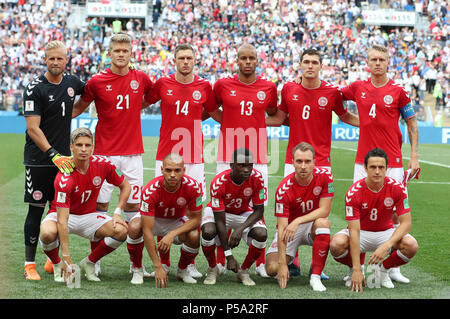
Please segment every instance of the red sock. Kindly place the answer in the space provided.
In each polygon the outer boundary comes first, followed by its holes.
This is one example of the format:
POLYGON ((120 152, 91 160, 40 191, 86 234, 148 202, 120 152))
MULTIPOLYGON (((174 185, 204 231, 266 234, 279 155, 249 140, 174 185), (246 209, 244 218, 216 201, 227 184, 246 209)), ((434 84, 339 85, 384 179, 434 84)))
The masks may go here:
POLYGON ((325 265, 328 254, 330 243, 330 234, 316 234, 313 244, 312 251, 312 274, 321 275, 323 269, 325 265))
POLYGON ((299 258, 298 249, 296 252, 296 255, 293 261, 293 264, 299 268, 299 258))
POLYGON ((250 244, 248 251, 248 253, 244 261, 241 266, 242 269, 246 269, 250 268, 255 261, 259 258, 261 254, 264 254, 265 249, 263 248, 258 248, 250 244))
MULTIPOLYGON (((348 266, 348 267, 352 268, 352 264, 353 266, 351 255, 349 250, 348 249, 348 254, 344 257, 337 259, 335 256, 334 258, 336 261, 348 266)), ((365 258, 365 253, 361 253, 360 256, 360 263, 363 267, 364 264, 365 258)))
MULTIPOLYGON (((214 244, 210 246, 203 246, 202 244, 202 250, 208 262, 209 267, 214 268, 217 264, 216 255, 215 253, 216 249, 216 245, 214 244)), ((219 251, 219 247, 221 248, 221 246, 218 246, 217 249, 217 251, 219 251)), ((223 248, 222 251, 223 253, 223 248)))
POLYGON ((140 242, 142 243, 135 244, 127 243, 127 249, 129 253, 130 259, 133 264, 134 269, 135 268, 141 268, 142 266, 143 250, 144 246, 144 242, 140 242))
POLYGON ((256 265, 257 267, 261 265, 262 263, 264 266, 265 262, 265 249, 264 252, 260 255, 256 261, 256 265))
POLYGON ((101 241, 90 241, 90 244, 91 252, 95 250, 95 249, 98 245, 100 242, 101 241))
POLYGON ((366 253, 364 252, 365 253, 361 253, 360 256, 360 265, 364 265, 365 263, 365 259, 366 253))
POLYGON ((409 261, 407 257, 402 255, 401 253, 401 251, 399 256, 399 250, 395 250, 390 254, 388 258, 383 261, 383 265, 385 269, 388 269, 393 267, 397 267, 405 264, 409 261), (402 259, 401 255, 402 256, 404 257, 402 259))
POLYGON ((186 246, 183 250, 183 245, 180 249, 180 259, 178 264, 178 268, 182 269, 186 269, 187 266, 192 263, 192 262, 198 254, 198 249, 196 253, 192 251, 194 249, 187 247, 188 250, 192 250, 190 251, 186 251, 186 246))
POLYGON ((89 261, 95 263, 103 257, 115 250, 115 248, 108 246, 105 242, 105 238, 103 238, 103 239, 99 241, 97 246, 96 247, 91 253, 88 257, 89 261))
MULTIPOLYGON (((225 255, 222 246, 217 246, 217 263, 219 263, 224 266, 226 261, 225 255)), ((231 233, 231 229, 229 229, 227 235, 228 239, 230 237, 231 233)))
MULTIPOLYGON (((160 259, 162 264, 164 264, 170 267, 170 247, 169 249, 166 253, 162 253, 160 250, 159 253, 160 259)), ((163 237, 161 236, 157 236, 157 241, 159 242, 163 237)))
POLYGON ((51 250, 47 250, 49 251, 44 250, 45 255, 46 254, 53 264, 58 264, 62 261, 61 260, 58 253, 59 249, 59 247, 57 247, 51 250))

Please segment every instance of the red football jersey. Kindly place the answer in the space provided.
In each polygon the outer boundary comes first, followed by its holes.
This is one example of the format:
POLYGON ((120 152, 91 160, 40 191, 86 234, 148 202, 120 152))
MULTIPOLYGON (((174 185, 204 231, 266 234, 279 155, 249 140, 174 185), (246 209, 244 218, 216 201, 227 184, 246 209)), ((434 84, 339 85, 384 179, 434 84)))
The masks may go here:
POLYGON ((292 164, 292 151, 295 146, 302 142, 306 142, 312 145, 315 150, 315 166, 331 166, 330 155, 332 132, 332 110, 340 117, 347 112, 343 105, 343 98, 341 93, 337 87, 325 81, 321 81, 320 87, 315 89, 308 89, 294 82, 289 82, 284 85, 281 94, 281 100, 279 108, 289 115, 289 139, 286 152, 285 163, 292 164))
POLYGON ((119 187, 125 179, 122 173, 110 162, 105 157, 92 155, 89 162, 89 167, 85 175, 75 169, 71 174, 64 174, 59 171, 54 181, 55 197, 51 204, 49 212, 55 212, 57 207, 64 208, 70 208, 70 214, 81 215, 96 212, 97 198, 102 185, 105 180, 109 183, 119 187))
POLYGON ((267 163, 267 145, 268 141, 265 120, 265 111, 269 108, 275 108, 277 105, 277 90, 274 83, 258 76, 256 81, 251 84, 245 84, 239 81, 238 74, 234 76, 218 80, 214 86, 214 91, 218 105, 222 105, 222 117, 217 160, 221 162, 231 162, 231 157, 234 150, 240 147, 248 148, 253 153, 256 164, 267 163))
POLYGON ((183 84, 177 81, 174 74, 158 79, 155 84, 150 94, 145 96, 146 101, 153 104, 161 99, 161 115, 162 117, 159 142, 157 151, 156 160, 162 161, 167 154, 174 152, 182 155, 185 163, 203 163, 203 136, 201 124, 203 110, 209 112, 214 111, 217 107, 210 83, 201 77, 195 76, 193 82, 188 84, 183 84))
POLYGON ((360 224, 361 230, 372 231, 383 231, 393 227, 392 216, 394 212, 394 206, 396 214, 399 216, 410 212, 408 201, 407 192, 404 186, 400 183, 389 177, 385 177, 384 186, 380 191, 374 192, 369 189, 364 179, 359 180, 350 187, 346 195, 345 202, 345 217, 347 221, 356 220, 360 219, 360 224))
POLYGON ((330 197, 334 197, 334 189, 332 176, 326 169, 314 168, 313 173, 313 177, 311 181, 308 185, 300 185, 295 178, 295 172, 291 173, 283 179, 277 188, 275 202, 275 217, 288 218, 288 223, 291 223, 295 219, 319 208, 319 203, 321 198, 330 197))
POLYGON ((124 155, 141 154, 144 152, 142 140, 141 122, 140 115, 142 106, 143 96, 149 93, 152 87, 152 82, 144 72, 136 70, 130 70, 125 76, 114 74, 109 68, 91 77, 87 83, 83 94, 81 98, 86 102, 90 102, 94 101, 98 116, 98 122, 95 131, 95 145, 94 154, 113 156, 118 155, 124 155))
POLYGON ((401 150, 402 142, 402 136, 399 125, 400 110, 410 104, 410 99, 405 89, 391 80, 383 87, 374 87, 370 79, 363 81, 356 81, 349 86, 341 90, 345 100, 353 100, 357 105, 360 124, 360 129, 357 154, 355 162, 363 165, 365 156, 372 148, 379 148, 384 149, 388 156, 388 167, 403 167, 401 150))
POLYGON ((149 216, 158 218, 177 219, 186 215, 186 208, 193 212, 201 211, 202 207, 202 189, 196 181, 187 175, 183 175, 180 187, 174 192, 167 191, 163 186, 164 176, 159 176, 151 180, 144 188, 142 192, 141 199, 140 214, 144 216, 149 216))
POLYGON ((250 177, 240 185, 236 185, 231 179, 230 173, 231 169, 222 172, 216 176, 212 180, 210 189, 211 199, 207 206, 212 208, 214 212, 225 211, 231 214, 239 214, 253 210, 250 205, 251 200, 254 205, 264 205, 265 190, 264 187, 264 180, 262 175, 258 170, 253 169, 250 177))

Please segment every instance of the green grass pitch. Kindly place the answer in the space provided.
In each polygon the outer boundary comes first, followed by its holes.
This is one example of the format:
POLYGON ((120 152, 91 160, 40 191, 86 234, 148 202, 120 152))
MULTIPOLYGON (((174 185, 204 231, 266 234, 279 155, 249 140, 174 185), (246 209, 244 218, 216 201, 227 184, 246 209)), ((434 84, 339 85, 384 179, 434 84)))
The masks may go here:
MULTIPOLYGON (((351 293, 345 286, 342 279, 347 273, 347 269, 333 260, 330 254, 324 271, 331 279, 323 282, 328 291, 317 294, 310 289, 307 274, 311 260, 311 247, 301 246, 300 251, 300 261, 302 276, 291 278, 286 289, 281 291, 275 279, 264 279, 254 275, 254 265, 251 270, 252 277, 256 282, 256 287, 245 287, 237 282, 235 275, 229 271, 219 278, 215 286, 204 286, 201 279, 195 286, 176 282, 174 275, 179 256, 179 246, 172 247, 168 289, 155 289, 154 279, 146 279, 144 284, 136 287, 130 284, 129 259, 125 244, 102 260, 101 283, 91 283, 82 278, 81 289, 69 289, 63 284, 54 283, 52 275, 46 274, 43 268, 46 258, 39 245, 36 260, 42 280, 37 283, 25 280, 23 274, 24 250, 23 227, 27 206, 23 203, 24 185, 23 150, 25 136, 20 134, 0 134, 0 143, 3 147, 0 157, 0 198, 2 203, 0 225, 0 298, 12 299, 45 299, 49 298, 78 299, 108 299, 112 298, 125 299, 210 299, 318 299, 322 298, 331 299, 425 299, 450 297, 450 260, 448 235, 450 231, 449 197, 450 191, 450 145, 420 145, 419 149, 422 169, 419 181, 412 182, 409 186, 410 203, 412 210, 413 223, 411 234, 417 238, 419 245, 418 255, 408 264, 402 267, 402 273, 411 279, 411 284, 394 283, 396 289, 365 289, 362 294, 351 293)), ((334 141, 332 149, 332 164, 335 181, 335 196, 330 217, 332 235, 346 226, 343 205, 344 195, 351 183, 356 143, 334 141)), ((286 141, 280 141, 275 147, 269 146, 270 158, 279 158, 278 170, 270 171, 269 186, 269 204, 264 213, 269 233, 268 246, 273 238, 276 222, 273 211, 273 194, 282 177, 286 141)), ((144 175, 144 185, 154 176, 154 160, 158 138, 144 137, 144 175)), ((89 241, 75 236, 70 236, 72 260, 77 263, 90 252, 89 241)), ((201 250, 196 260, 197 267, 202 273, 206 273, 207 263, 201 250)), ((243 242, 234 252, 239 262, 243 261, 248 248, 243 242)), ((207 187, 215 173, 215 161, 206 164, 207 187)), ((213 156, 216 140, 205 140, 205 156, 213 156)), ((153 267, 150 259, 144 249, 144 264, 151 272, 153 267)), ((404 156, 408 159, 409 145, 404 145, 404 156)))

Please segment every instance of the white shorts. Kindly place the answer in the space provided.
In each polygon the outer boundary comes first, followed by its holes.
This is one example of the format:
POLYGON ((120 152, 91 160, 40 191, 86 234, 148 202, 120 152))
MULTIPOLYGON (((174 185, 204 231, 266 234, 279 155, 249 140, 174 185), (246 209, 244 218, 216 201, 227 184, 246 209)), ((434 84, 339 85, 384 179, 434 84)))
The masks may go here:
MULTIPOLYGON (((264 179, 265 197, 264 206, 267 206, 268 204, 269 193, 268 192, 268 169, 267 164, 254 164, 253 167, 255 169, 262 173, 264 179)), ((228 162, 217 162, 216 171, 216 175, 226 170, 230 169, 230 163, 228 162)))
MULTIPOLYGON (((202 199, 202 201, 205 201, 207 197, 206 188, 206 181, 205 176, 204 163, 199 163, 197 164, 185 164, 185 168, 186 168, 185 174, 197 181, 200 185, 202 189, 203 194, 202 199)), ((162 174, 161 170, 162 162, 163 161, 156 160, 155 165, 155 177, 161 176, 162 174)))
MULTIPOLYGON (((229 229, 236 229, 246 221, 249 215, 253 213, 253 211, 248 211, 239 215, 233 214, 225 213, 226 229, 227 233, 229 229)), ((261 227, 267 229, 265 223, 262 219, 254 224, 244 229, 243 233, 242 238, 249 246, 253 238, 248 236, 249 232, 254 228, 261 227)), ((205 207, 202 218, 201 226, 208 223, 215 223, 214 213, 211 207, 205 207)), ((218 234, 215 239, 216 245, 220 245, 220 240, 218 234)))
MULTIPOLYGON (((180 227, 187 221, 190 219, 186 216, 182 216, 184 217, 174 219, 162 218, 157 218, 155 217, 154 227, 152 231, 154 236, 159 236, 163 237, 164 236, 171 231, 180 227)), ((179 236, 176 236, 173 243, 178 245, 182 243, 181 242, 178 237, 179 236)), ((138 213, 131 219, 137 218, 141 218, 141 217, 140 213, 138 213)))
MULTIPOLYGON (((284 170, 284 177, 285 177, 290 174, 294 172, 295 172, 295 168, 293 164, 289 164, 285 163, 284 170)), ((317 168, 326 169, 327 169, 330 174, 332 175, 332 171, 330 166, 316 166, 317 168)))
MULTIPOLYGON (((120 170, 131 185, 131 192, 129 197, 127 203, 134 204, 140 203, 141 198, 141 194, 143 183, 143 168, 142 155, 138 155, 116 156, 104 156, 120 170)), ((98 203, 109 203, 114 190, 115 186, 104 181, 97 200, 98 203)))
MULTIPOLYGON (((403 183, 404 176, 404 172, 403 168, 390 168, 388 167, 385 175, 394 179, 400 183, 403 183)), ((354 183, 363 178, 367 177, 367 173, 363 164, 355 163, 354 170, 353 184, 354 183)))
MULTIPOLYGON (((69 214, 68 224, 68 228, 69 234, 75 234, 88 239, 91 241, 96 241, 99 239, 95 237, 95 234, 99 228, 103 226, 106 223, 112 220, 112 218, 104 213, 97 212, 81 215, 69 214)), ((57 222, 57 212, 53 212, 46 215, 42 222, 43 223, 50 220, 56 222, 57 222)))
MULTIPOLYGON (((361 230, 360 233, 360 247, 361 253, 368 252, 373 252, 381 245, 390 239, 396 228, 391 228, 384 231, 377 231, 377 232, 361 230)), ((339 230, 338 234, 344 234, 350 236, 348 229, 344 229, 340 231, 339 230)), ((410 234, 406 234, 405 237, 410 236, 410 234)))
MULTIPOLYGON (((290 257, 289 263, 292 262, 297 252, 300 245, 304 245, 311 246, 313 245, 313 240, 311 237, 311 232, 313 225, 313 221, 308 223, 302 224, 298 227, 293 240, 287 243, 286 251, 286 255, 290 257)), ((271 253, 275 253, 278 252, 278 229, 277 229, 272 242, 270 246, 266 252, 266 256, 271 253)))

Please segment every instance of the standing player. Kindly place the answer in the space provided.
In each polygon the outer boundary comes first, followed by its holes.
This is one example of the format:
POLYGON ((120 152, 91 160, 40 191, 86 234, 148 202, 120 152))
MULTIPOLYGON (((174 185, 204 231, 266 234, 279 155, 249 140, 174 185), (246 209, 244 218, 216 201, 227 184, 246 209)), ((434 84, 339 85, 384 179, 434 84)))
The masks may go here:
MULTIPOLYGON (((360 132, 354 170, 354 176, 353 181, 355 182, 366 176, 364 165, 364 157, 372 148, 380 148, 386 151, 389 161, 387 175, 402 183, 404 178, 404 174, 401 149, 402 145, 402 136, 399 126, 400 115, 406 121, 411 148, 411 156, 408 166, 414 176, 420 167, 418 159, 418 128, 415 113, 408 95, 405 89, 397 84, 387 76, 389 65, 389 55, 387 47, 374 45, 367 53, 367 63, 371 76, 367 81, 357 81, 342 90, 343 95, 345 100, 353 100, 357 105, 360 122, 360 132)), ((409 279, 403 276, 398 268, 393 268, 390 272, 390 277, 398 282, 408 283, 409 279)), ((394 224, 398 224, 398 219, 394 214, 394 224)))
POLYGON ((289 82, 284 85, 281 94, 281 101, 278 111, 272 116, 266 117, 266 122, 268 126, 280 126, 288 119, 290 128, 288 145, 286 150, 285 165, 285 177, 294 171, 293 158, 292 151, 296 145, 302 142, 310 143, 314 148, 316 153, 315 158, 315 166, 326 169, 331 173, 331 164, 330 155, 332 131, 332 112, 334 112, 339 116, 340 120, 351 125, 355 126, 359 125, 358 117, 344 108, 342 95, 338 88, 327 82, 319 79, 319 75, 322 65, 322 58, 319 51, 312 49, 308 49, 302 52, 300 66, 301 72, 301 83, 289 82))
MULTIPOLYGON (((143 182, 143 166, 142 159, 143 147, 140 114, 144 96, 150 93, 153 84, 144 72, 128 68, 132 53, 131 38, 125 34, 117 34, 111 37, 108 55, 111 59, 111 67, 95 75, 87 82, 84 93, 74 107, 73 117, 78 116, 94 101, 98 116, 98 121, 95 132, 95 143, 94 154, 104 156, 121 170, 131 185, 132 190, 124 209, 125 218, 128 222, 137 212, 139 208, 140 198, 143 182)), ((102 187, 97 202, 97 210, 101 212, 107 212, 114 186, 106 182, 102 187)), ((143 237, 133 241, 127 240, 127 246, 131 255, 135 249, 143 250, 143 237)), ((114 219, 121 220, 121 216, 114 214, 114 219)), ((93 243, 93 249, 95 249, 95 243, 93 243)))
MULTIPOLYGON (((200 242, 199 228, 202 214, 202 193, 200 185, 193 179, 186 175, 183 158, 179 154, 171 153, 164 158, 161 168, 162 175, 151 180, 144 188, 142 192, 142 200, 139 212, 129 223, 130 235, 135 238, 143 235, 146 249, 155 266, 155 279, 156 287, 167 288, 167 274, 158 256, 157 250, 164 255, 169 251, 172 244, 181 244, 180 258, 176 275, 177 279, 190 284, 196 283, 195 279, 191 276, 187 268, 193 261, 198 253, 200 242), (153 236, 162 236, 157 247, 153 236)), ((132 283, 143 283, 143 274, 135 272, 132 283)), ((139 264, 142 259, 142 255, 135 255, 134 264, 139 264)))
MULTIPOLYGON (((222 105, 221 118, 221 124, 217 162, 216 174, 228 169, 233 151, 241 146, 250 150, 254 156, 254 167, 261 172, 264 178, 265 196, 265 205, 267 205, 268 170, 267 163, 268 140, 265 119, 265 112, 270 115, 275 114, 277 107, 277 90, 275 84, 256 74, 256 68, 258 61, 256 48, 249 44, 244 44, 238 48, 237 63, 240 71, 235 76, 218 80, 214 86, 214 91, 218 105, 222 105)), ((262 259, 257 261, 256 273, 266 278, 264 263, 264 253, 262 259)))
MULTIPOLYGON (((202 189, 203 193, 202 201, 206 200, 206 186, 204 168, 203 143, 203 135, 201 125, 203 115, 210 113, 215 116, 218 112, 215 99, 210 83, 204 79, 194 74, 194 67, 196 63, 195 52, 192 46, 188 44, 180 44, 175 48, 174 55, 176 67, 176 72, 171 75, 157 80, 150 94, 145 96, 145 102, 151 104, 161 101, 161 122, 160 135, 156 157, 155 172, 156 177, 162 174, 161 168, 163 160, 167 154, 177 153, 182 156, 185 164, 186 174, 196 180, 202 189)), ((170 270, 170 250, 166 255, 161 255, 161 261, 166 269, 170 270)), ((195 277, 203 276, 195 269, 194 263, 188 267, 195 277)))
POLYGON ((69 234, 76 234, 98 244, 91 254, 80 262, 80 267, 85 271, 88 281, 101 281, 95 274, 95 262, 116 249, 125 241, 127 233, 127 225, 123 222, 117 222, 107 215, 96 211, 96 200, 102 184, 106 180, 120 189, 119 199, 116 212, 122 212, 131 189, 129 183, 115 166, 104 158, 91 155, 94 148, 93 141, 93 136, 88 128, 78 128, 72 132, 70 139, 70 150, 72 151, 75 170, 72 174, 66 174, 58 173, 54 183, 55 187, 55 196, 50 209, 42 224, 40 240, 42 248, 53 264, 55 281, 62 282, 61 272, 69 274, 72 263, 69 247, 69 234), (57 252, 60 245, 62 256, 62 261, 57 252))
MULTIPOLYGON (((358 117, 344 108, 342 95, 338 88, 319 78, 319 74, 322 67, 322 58, 320 52, 314 49, 307 49, 302 53, 300 65, 301 77, 295 82, 289 82, 284 85, 281 94, 281 100, 279 108, 276 114, 265 119, 268 126, 280 126, 287 120, 290 127, 288 145, 286 151, 284 177, 295 171, 292 155, 293 148, 301 142, 306 142, 312 145, 315 150, 315 167, 325 169, 332 174, 330 154, 332 133, 332 112, 336 113, 342 121, 354 126, 359 126, 358 117)), ((298 256, 289 267, 299 272, 298 265, 298 256)))
POLYGON ((256 283, 250 278, 248 270, 257 259, 264 253, 267 237, 267 229, 263 219, 264 209, 264 180, 261 172, 253 168, 253 156, 249 150, 244 148, 239 148, 233 153, 231 158, 232 162, 229 169, 220 173, 212 180, 210 189, 211 201, 205 209, 202 221, 202 248, 209 265, 204 284, 215 284, 216 279, 220 272, 217 266, 215 251, 217 238, 219 240, 227 261, 227 269, 236 272, 239 281, 248 286, 252 286, 256 283), (249 247, 247 255, 241 267, 234 258, 231 249, 239 245, 241 238, 245 241, 249 247), (228 229, 234 229, 228 241, 228 229))
POLYGON ((369 251, 374 251, 367 264, 379 265, 375 272, 376 279, 386 288, 394 288, 387 272, 388 269, 406 264, 416 253, 418 249, 417 241, 408 233, 411 227, 411 216, 408 201, 407 192, 403 184, 386 175, 388 164, 388 155, 381 149, 373 149, 368 152, 364 160, 364 166, 368 177, 363 178, 352 185, 347 192, 345 200, 345 217, 348 222, 348 228, 337 233, 330 242, 330 251, 335 260, 348 266, 351 270, 346 284, 353 291, 362 291, 365 281, 360 262, 360 254, 369 251), (395 211, 399 218, 399 226, 395 228, 393 224, 392 216, 395 211))
POLYGON ((59 41, 51 41, 46 45, 44 61, 47 66, 46 72, 33 80, 27 87, 23 94, 24 105, 23 109, 26 122, 26 141, 24 149, 24 162, 26 174, 24 202, 28 203, 28 211, 24 226, 25 250, 25 278, 29 280, 40 280, 40 276, 36 269, 35 258, 41 220, 47 201, 52 201, 54 197, 54 189, 53 182, 58 171, 69 173, 73 171, 73 167, 70 157, 70 129, 72 109, 76 95, 83 93, 84 83, 74 76, 65 74, 64 71, 69 59, 65 45, 59 41))
POLYGON ((270 247, 267 252, 266 261, 266 268, 268 275, 277 277, 280 288, 285 288, 289 277, 288 263, 292 262, 300 245, 307 245, 312 246, 312 272, 310 278, 310 285, 314 291, 326 291, 325 287, 321 282, 321 274, 327 259, 330 241, 330 223, 328 219, 331 209, 334 192, 332 175, 326 170, 315 168, 315 150, 310 144, 303 142, 293 148, 293 163, 295 171, 284 178, 277 188, 275 206, 275 215, 277 219, 277 231, 270 247))

